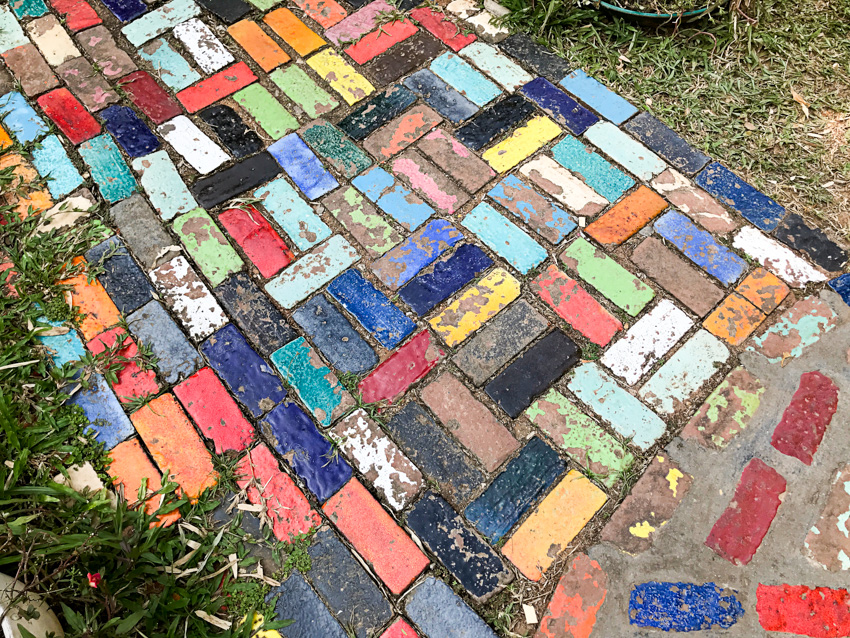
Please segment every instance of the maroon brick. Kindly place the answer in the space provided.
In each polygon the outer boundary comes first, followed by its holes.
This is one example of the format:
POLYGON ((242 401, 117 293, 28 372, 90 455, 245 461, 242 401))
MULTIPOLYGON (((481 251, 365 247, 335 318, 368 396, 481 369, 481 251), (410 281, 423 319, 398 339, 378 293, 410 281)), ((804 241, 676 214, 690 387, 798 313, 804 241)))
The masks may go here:
POLYGON ((417 145, 419 150, 436 163, 470 193, 475 193, 494 177, 495 173, 488 165, 465 146, 442 129, 435 129, 421 139, 417 145))
POLYGON ((363 402, 368 403, 384 400, 391 400, 402 393, 434 367, 444 355, 443 351, 431 343, 431 334, 427 331, 423 331, 406 343, 359 383, 358 388, 362 395, 363 402))
POLYGON ((95 112, 104 108, 110 104, 119 102, 119 98, 102 76, 96 72, 91 64, 83 56, 64 63, 56 68, 57 73, 66 83, 72 92, 86 107, 90 111, 95 112))
POLYGON ((19 81, 25 94, 31 97, 45 92, 57 86, 59 81, 35 46, 30 43, 12 49, 2 54, 3 59, 19 81))
POLYGON ((119 78, 137 69, 129 55, 118 47, 108 29, 103 24, 77 34, 76 38, 84 50, 100 68, 104 76, 108 78, 119 78))
POLYGON ((119 85, 129 96, 133 103, 155 123, 160 124, 182 113, 181 108, 155 80, 150 74, 141 70, 130 74, 120 80, 119 85))
POLYGON ((829 377, 816 371, 804 373, 801 377, 799 386, 775 430, 771 439, 772 446, 784 454, 797 458, 807 465, 811 465, 814 455, 837 408, 838 398, 838 388, 829 377))

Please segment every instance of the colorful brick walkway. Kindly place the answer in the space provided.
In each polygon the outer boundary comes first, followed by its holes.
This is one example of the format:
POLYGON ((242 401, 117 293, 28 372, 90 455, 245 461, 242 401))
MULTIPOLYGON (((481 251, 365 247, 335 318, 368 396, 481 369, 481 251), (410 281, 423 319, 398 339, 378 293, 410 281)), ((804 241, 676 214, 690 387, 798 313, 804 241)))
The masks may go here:
POLYGON ((144 477, 156 489, 165 470, 191 498, 217 482, 210 454, 238 454, 240 483, 251 502, 265 506, 279 540, 313 530, 312 570, 293 574, 277 589, 279 617, 295 619, 282 636, 475 638, 495 635, 481 617, 513 603, 516 636, 655 636, 657 631, 746 636, 777 632, 820 637, 850 636, 850 467, 847 456, 850 376, 850 280, 845 249, 594 79, 520 35, 509 36, 470 0, 455 0, 445 8, 403 0, 404 21, 386 0, 295 0, 287 6, 268 0, 14 0, 0 9, 0 54, 19 85, 0 96, 0 168, 13 166, 22 179, 47 178, 45 188, 4 196, 58 228, 104 202, 115 234, 81 257, 101 273, 89 284, 84 274, 70 280, 72 301, 86 315, 77 332, 42 338, 57 365, 123 342, 128 356, 146 342, 160 360, 156 374, 129 365, 111 387, 102 378, 75 396, 114 458, 109 473, 133 495, 144 477), (155 396, 132 413, 133 398, 155 396), (115 326, 124 314, 131 334, 115 326))

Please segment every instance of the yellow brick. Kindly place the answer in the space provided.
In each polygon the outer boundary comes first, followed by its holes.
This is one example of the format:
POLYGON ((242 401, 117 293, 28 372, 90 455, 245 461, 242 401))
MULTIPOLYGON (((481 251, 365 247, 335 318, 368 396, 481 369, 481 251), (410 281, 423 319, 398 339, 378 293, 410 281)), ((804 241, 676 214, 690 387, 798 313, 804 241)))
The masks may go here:
POLYGON ((504 546, 503 553, 525 576, 537 582, 558 556, 584 527, 607 500, 606 495, 589 480, 576 470, 571 470, 544 500, 504 546))
POLYGON ((430 320, 431 325, 449 346, 454 346, 460 343, 520 295, 520 282, 502 268, 497 268, 478 283, 464 293, 442 312, 430 320))
POLYGON ((507 138, 484 153, 482 157, 495 170, 501 173, 509 170, 537 151, 541 147, 561 134, 562 130, 554 121, 544 116, 538 116, 533 118, 525 125, 517 129, 507 138))
POLYGON ((333 89, 339 93, 348 104, 352 105, 374 92, 374 87, 365 77, 360 74, 337 53, 331 49, 326 49, 307 60, 308 65, 316 71, 333 89))

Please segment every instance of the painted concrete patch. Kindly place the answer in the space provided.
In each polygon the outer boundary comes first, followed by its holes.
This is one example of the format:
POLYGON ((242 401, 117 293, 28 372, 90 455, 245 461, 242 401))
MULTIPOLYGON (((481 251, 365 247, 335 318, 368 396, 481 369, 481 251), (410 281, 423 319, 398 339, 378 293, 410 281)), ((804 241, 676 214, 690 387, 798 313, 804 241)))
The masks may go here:
POLYGON ((744 613, 744 608, 733 591, 723 589, 714 583, 696 584, 677 582, 648 582, 636 586, 632 591, 629 603, 630 622, 634 625, 667 631, 686 632, 717 628, 726 629, 734 625, 744 613))

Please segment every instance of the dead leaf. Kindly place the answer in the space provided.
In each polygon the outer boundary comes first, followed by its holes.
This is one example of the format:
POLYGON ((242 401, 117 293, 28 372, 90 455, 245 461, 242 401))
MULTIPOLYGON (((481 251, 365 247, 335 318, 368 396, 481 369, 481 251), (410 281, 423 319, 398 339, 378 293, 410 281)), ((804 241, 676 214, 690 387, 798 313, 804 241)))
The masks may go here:
POLYGON ((214 616, 212 616, 201 610, 196 610, 195 615, 205 621, 223 630, 227 630, 231 628, 231 622, 214 616))
POLYGON ((750 131, 756 131, 757 127, 747 120, 744 124, 745 129, 746 129, 750 131))
POLYGON ((802 96, 792 89, 791 88, 791 93, 793 100, 800 104, 803 111, 805 117, 808 119, 810 115, 808 106, 809 107, 810 105, 802 96))

